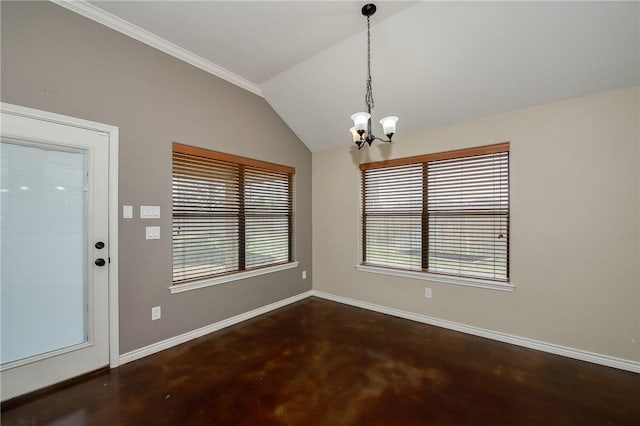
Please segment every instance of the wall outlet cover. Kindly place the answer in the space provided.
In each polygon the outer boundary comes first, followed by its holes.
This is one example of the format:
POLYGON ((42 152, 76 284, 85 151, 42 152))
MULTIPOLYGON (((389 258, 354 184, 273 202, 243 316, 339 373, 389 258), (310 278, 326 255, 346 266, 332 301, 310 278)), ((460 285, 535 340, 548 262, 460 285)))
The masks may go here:
POLYGON ((160 239, 160 227, 158 226, 150 226, 146 227, 146 238, 147 240, 154 239, 160 239))
POLYGON ((161 318, 161 307, 159 306, 152 308, 152 320, 157 320, 161 318))
POLYGON ((141 205, 140 208, 140 218, 147 219, 156 219, 160 218, 160 207, 158 206, 149 206, 141 205))

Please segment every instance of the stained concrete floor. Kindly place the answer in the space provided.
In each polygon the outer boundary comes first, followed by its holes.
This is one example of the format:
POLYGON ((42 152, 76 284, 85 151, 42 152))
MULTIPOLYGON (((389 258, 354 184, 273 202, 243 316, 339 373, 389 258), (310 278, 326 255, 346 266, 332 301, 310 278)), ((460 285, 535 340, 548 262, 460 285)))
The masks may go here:
POLYGON ((72 386, 49 393, 4 411, 1 419, 3 425, 28 424, 84 425, 606 425, 640 425, 640 375, 549 354, 392 317, 316 298, 311 298, 87 379, 72 386))

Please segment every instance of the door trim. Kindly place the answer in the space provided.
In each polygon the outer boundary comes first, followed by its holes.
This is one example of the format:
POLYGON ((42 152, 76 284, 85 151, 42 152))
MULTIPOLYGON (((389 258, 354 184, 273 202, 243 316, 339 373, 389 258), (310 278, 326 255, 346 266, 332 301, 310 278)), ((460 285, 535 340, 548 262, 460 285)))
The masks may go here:
POLYGON ((0 108, 4 113, 31 118, 101 132, 107 135, 109 156, 108 163, 108 183, 109 245, 109 251, 108 255, 110 260, 109 268, 108 299, 109 333, 109 368, 116 368, 119 364, 119 322, 118 299, 118 221, 119 217, 118 200, 118 165, 119 127, 73 117, 2 102, 0 108))

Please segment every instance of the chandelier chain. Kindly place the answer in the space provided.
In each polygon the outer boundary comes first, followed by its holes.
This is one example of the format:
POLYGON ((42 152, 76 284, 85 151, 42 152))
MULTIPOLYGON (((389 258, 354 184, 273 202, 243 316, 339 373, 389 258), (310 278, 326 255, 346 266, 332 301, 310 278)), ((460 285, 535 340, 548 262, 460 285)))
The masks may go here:
POLYGON ((374 107, 374 103, 372 87, 371 66, 371 59, 370 26, 370 16, 367 16, 367 76, 366 87, 365 102, 367 107, 370 114, 374 107))

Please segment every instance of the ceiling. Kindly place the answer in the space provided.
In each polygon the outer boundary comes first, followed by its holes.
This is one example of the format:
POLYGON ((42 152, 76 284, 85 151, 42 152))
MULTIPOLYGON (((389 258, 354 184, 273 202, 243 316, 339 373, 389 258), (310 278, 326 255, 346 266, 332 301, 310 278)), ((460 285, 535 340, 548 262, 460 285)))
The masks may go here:
MULTIPOLYGON (((296 2, 266 1, 148 1, 144 2, 120 1, 93 1, 94 5, 213 62, 257 84, 263 83, 289 68, 313 56, 363 29, 363 18, 359 11, 361 2, 301 1, 296 2)), ((392 2, 381 10, 379 18, 383 19, 412 4, 408 2, 392 2)))
MULTIPOLYGON (((389 115, 399 115, 397 142, 401 143, 402 135, 423 128, 476 118, 561 99, 640 84, 640 2, 408 2, 376 2, 379 11, 372 17, 372 72, 375 103, 374 120, 389 115)), ((95 1, 81 7, 62 5, 139 39, 263 96, 310 150, 315 152, 352 143, 349 131, 351 114, 363 109, 366 72, 366 20, 359 12, 364 2, 338 1, 168 1, 95 1)))

